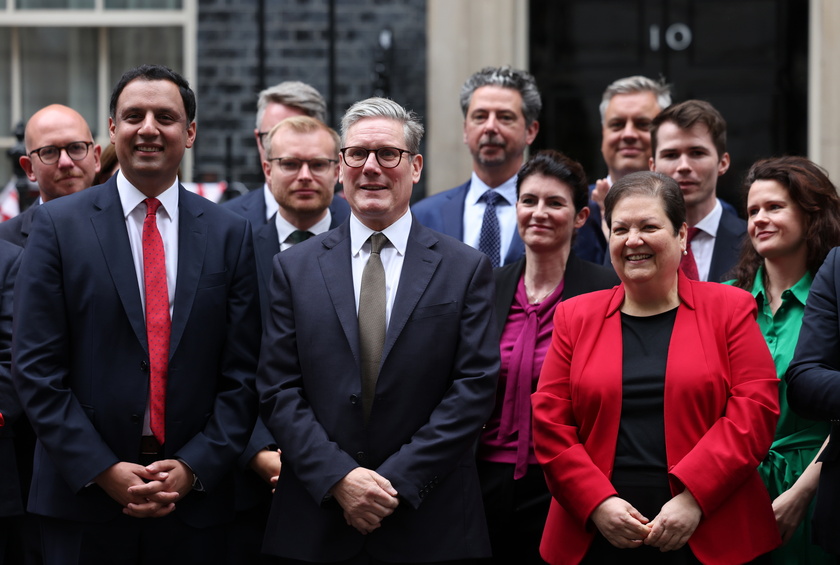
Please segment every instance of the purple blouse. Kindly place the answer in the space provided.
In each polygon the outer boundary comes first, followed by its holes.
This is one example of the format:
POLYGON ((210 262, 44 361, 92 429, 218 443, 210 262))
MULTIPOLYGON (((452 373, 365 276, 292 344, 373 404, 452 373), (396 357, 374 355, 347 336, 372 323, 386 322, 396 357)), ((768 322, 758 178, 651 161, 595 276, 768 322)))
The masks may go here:
POLYGON ((538 464, 534 454, 531 425, 531 408, 530 395, 535 391, 541 368, 551 341, 555 308, 562 298, 564 281, 547 297, 541 303, 529 304, 523 275, 519 281, 500 341, 501 367, 494 410, 489 420, 482 431, 477 457, 482 460, 515 465, 514 480, 524 476, 528 465, 538 464))

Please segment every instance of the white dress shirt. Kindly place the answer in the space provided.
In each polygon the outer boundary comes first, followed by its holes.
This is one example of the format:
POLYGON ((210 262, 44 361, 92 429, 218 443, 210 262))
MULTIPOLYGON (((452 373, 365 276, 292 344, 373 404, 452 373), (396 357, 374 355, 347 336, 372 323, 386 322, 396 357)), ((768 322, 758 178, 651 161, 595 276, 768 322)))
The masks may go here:
MULTIPOLYGON (((398 286, 407 246, 407 242, 412 222, 412 215, 407 211, 402 217, 381 232, 387 237, 388 241, 383 247, 380 253, 386 279, 386 332, 388 326, 398 286)), ((352 213, 349 222, 351 242, 351 259, 356 310, 358 316, 362 276, 370 254, 370 246, 369 237, 375 232, 360 222, 352 213)))
MULTIPOLYGON (((117 172, 117 188, 122 207, 140 294, 141 304, 145 313, 145 290, 142 235, 147 206, 144 201, 147 197, 136 188, 123 176, 122 172, 117 172)), ((173 314, 178 262, 178 232, 179 222, 178 205, 179 201, 178 186, 178 178, 174 183, 156 198, 162 203, 156 214, 157 227, 160 233, 164 249, 170 309, 170 319, 173 314)), ((149 398, 147 404, 143 426, 143 435, 152 435, 149 417, 149 398)))
MULTIPOLYGON (((469 188, 465 200, 463 224, 463 241, 478 250, 480 234, 486 207, 486 203, 479 200, 484 193, 491 189, 473 171, 469 188)), ((514 233, 517 228, 516 209, 516 175, 494 189, 503 197, 507 204, 501 203, 495 207, 500 229, 500 258, 499 265, 503 265, 514 233)))
POLYGON ((692 240, 691 245, 691 250, 693 254, 698 271, 699 280, 704 281, 708 281, 709 274, 717 232, 722 215, 723 210, 720 201, 716 200, 715 206, 711 212, 693 227, 698 228, 698 232, 692 240))
POLYGON ((266 213, 266 217, 265 219, 267 223, 271 218, 279 209, 279 205, 270 189, 266 183, 264 183, 263 191, 266 213))
MULTIPOLYGON (((293 232, 300 229, 288 222, 278 211, 275 217, 275 223, 280 245, 280 251, 284 251, 290 248, 294 243, 286 241, 293 232)), ((328 231, 331 223, 331 213, 329 209, 326 209, 326 216, 308 229, 303 231, 310 231, 314 236, 328 231)))

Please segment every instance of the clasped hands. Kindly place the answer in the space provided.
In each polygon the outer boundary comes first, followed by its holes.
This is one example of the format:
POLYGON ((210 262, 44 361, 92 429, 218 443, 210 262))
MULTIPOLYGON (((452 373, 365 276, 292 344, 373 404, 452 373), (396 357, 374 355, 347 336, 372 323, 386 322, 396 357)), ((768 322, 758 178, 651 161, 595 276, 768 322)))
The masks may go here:
POLYGON ((97 476, 94 480, 108 495, 122 506, 124 514, 138 518, 158 518, 170 514, 175 508, 175 502, 183 497, 192 489, 193 473, 186 464, 173 458, 154 462, 147 466, 126 462, 119 462, 110 467, 97 476))
POLYGON ((662 552, 677 550, 685 544, 694 532, 702 516, 702 511, 693 496, 686 489, 663 505, 658 515, 651 521, 646 518, 628 502, 616 496, 612 496, 600 504, 592 513, 592 521, 604 537, 613 545, 620 548, 635 548, 643 544, 659 548, 662 552))
POLYGON ((342 508, 346 522, 362 534, 367 535, 380 527, 383 519, 392 514, 399 504, 398 494, 389 481, 374 471, 363 467, 357 467, 351 471, 334 486, 330 492, 342 508))

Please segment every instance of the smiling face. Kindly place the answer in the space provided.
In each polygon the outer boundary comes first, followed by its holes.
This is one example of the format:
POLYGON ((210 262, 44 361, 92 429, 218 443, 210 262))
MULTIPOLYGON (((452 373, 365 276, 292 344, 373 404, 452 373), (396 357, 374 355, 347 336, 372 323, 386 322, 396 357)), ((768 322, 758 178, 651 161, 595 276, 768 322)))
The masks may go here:
MULTIPOLYGON (((343 184, 345 195, 354 215, 365 225, 374 231, 381 231, 392 224, 408 211, 413 185, 419 181, 423 164, 422 155, 411 155, 403 153, 399 165, 394 168, 383 168, 378 162, 374 153, 370 153, 364 165, 358 168, 348 167, 341 157, 339 182, 343 184)), ((344 146, 377 149, 383 147, 407 148, 402 124, 397 120, 381 117, 367 117, 361 119, 349 128, 344 136, 344 146)))
POLYGON ((167 80, 146 80, 138 78, 128 83, 120 94, 116 104, 115 117, 109 120, 110 139, 115 146, 121 171, 130 182, 147 196, 154 197, 166 190, 175 180, 185 150, 193 145, 196 132, 195 122, 188 123, 185 107, 177 85, 167 80))
POLYGON ((464 141, 467 145, 478 169, 500 169, 511 172, 505 179, 515 174, 521 164, 526 147, 534 141, 539 127, 536 121, 527 126, 522 110, 522 97, 517 89, 489 85, 477 88, 472 95, 464 123, 464 141))
POLYGON ((774 259, 794 256, 807 257, 807 244, 805 235, 807 218, 799 205, 791 199, 788 189, 774 180, 757 180, 750 187, 747 201, 748 223, 748 233, 753 246, 758 254, 765 259, 774 259))
POLYGON ((589 210, 586 206, 579 212, 575 213, 573 202, 573 194, 570 186, 554 177, 540 174, 535 174, 525 178, 520 187, 520 194, 516 204, 517 220, 519 234, 528 249, 537 252, 548 252, 560 249, 570 249, 574 230, 582 226, 588 216, 589 210))
POLYGON ((717 179, 729 169, 729 157, 728 152, 719 157, 708 128, 705 124, 697 123, 689 129, 682 129, 672 122, 663 122, 658 128, 656 154, 652 160, 651 169, 669 176, 677 181, 684 196, 689 222, 692 225, 710 213, 715 205, 717 179))
POLYGON ((86 157, 77 161, 72 160, 65 150, 60 151, 59 161, 49 165, 44 164, 38 154, 28 155, 32 151, 47 146, 65 147, 73 142, 93 142, 90 130, 84 118, 75 111, 65 106, 51 105, 35 113, 27 123, 25 137, 27 155, 20 157, 20 163, 30 180, 38 183, 41 197, 44 202, 73 193, 92 186, 94 177, 100 168, 100 145, 89 146, 86 157))
POLYGON ((620 279, 627 285, 633 285, 651 282, 657 284, 675 280, 686 241, 687 228, 684 223, 675 235, 672 225, 665 212, 660 198, 646 195, 630 195, 616 202, 612 214, 609 243, 610 255, 613 266, 620 279))
POLYGON ((611 98, 606 110, 602 127, 602 154, 611 178, 615 182, 630 173, 647 170, 651 151, 650 130, 652 120, 660 111, 655 95, 649 91, 622 94, 617 94, 611 98))
MULTIPOLYGON (((304 230, 312 226, 325 215, 327 208, 332 201, 335 184, 338 178, 338 164, 330 165, 327 171, 314 174, 308 165, 304 165, 295 173, 287 173, 282 170, 277 160, 262 163, 269 187, 279 205, 282 217, 298 228, 304 230)), ((337 148, 333 139, 325 129, 318 129, 308 132, 298 132, 284 125, 275 131, 271 139, 271 156, 280 158, 315 159, 324 159, 337 160, 337 148)))

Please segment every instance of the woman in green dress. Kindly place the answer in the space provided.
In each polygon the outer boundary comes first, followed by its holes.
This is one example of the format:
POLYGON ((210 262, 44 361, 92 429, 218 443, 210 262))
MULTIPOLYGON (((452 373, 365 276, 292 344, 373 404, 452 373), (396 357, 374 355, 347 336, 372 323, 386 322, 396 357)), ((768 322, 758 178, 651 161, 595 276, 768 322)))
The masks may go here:
POLYGON ((782 157, 758 161, 752 166, 745 181, 749 239, 745 244, 740 260, 733 270, 734 279, 731 283, 752 293, 758 303, 758 322, 772 354, 780 381, 779 389, 781 413, 771 450, 758 469, 773 499, 773 507, 784 545, 770 554, 774 564, 810 564, 837 563, 832 557, 810 542, 810 516, 821 464, 816 459, 829 434, 829 422, 814 422, 798 417, 788 408, 784 375, 793 356, 801 325, 805 304, 814 275, 831 249, 840 244, 840 200, 834 186, 820 167, 803 157, 782 157))

